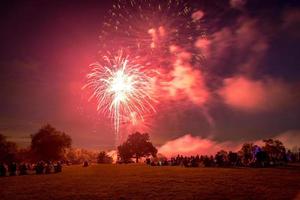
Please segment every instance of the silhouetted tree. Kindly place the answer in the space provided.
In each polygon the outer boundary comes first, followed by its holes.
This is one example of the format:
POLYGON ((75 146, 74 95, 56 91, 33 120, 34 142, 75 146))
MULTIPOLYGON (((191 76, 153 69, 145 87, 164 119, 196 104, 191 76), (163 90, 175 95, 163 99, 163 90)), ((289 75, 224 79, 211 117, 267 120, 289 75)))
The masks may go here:
POLYGON ((267 139, 262 141, 266 144, 263 146, 263 150, 268 154, 270 159, 275 162, 280 161, 286 161, 286 150, 282 142, 278 140, 274 139, 267 139))
POLYGON ((203 163, 205 167, 209 167, 213 166, 214 162, 213 164, 214 160, 214 159, 207 156, 204 156, 203 159, 203 163))
POLYGON ((222 150, 218 152, 217 153, 215 156, 216 164, 219 166, 225 166, 227 162, 227 157, 228 153, 226 151, 222 150))
POLYGON ((20 162, 30 162, 32 159, 32 153, 30 148, 22 148, 18 150, 17 156, 17 160, 20 162))
POLYGON ((263 146, 263 150, 267 152, 270 156, 277 156, 281 154, 286 152, 286 150, 282 142, 278 140, 271 139, 267 139, 262 141, 265 143, 265 146, 263 146))
POLYGON ((111 156, 110 158, 109 154, 108 156, 105 151, 101 151, 98 155, 97 159, 97 163, 104 164, 112 163, 113 160, 111 156))
POLYGON ((247 143, 243 144, 243 145, 241 149, 242 161, 244 165, 249 165, 249 164, 253 159, 253 153, 254 147, 252 143, 247 143))
POLYGON ((152 155, 154 157, 156 156, 157 152, 157 150, 150 141, 150 139, 149 134, 146 133, 142 134, 138 132, 135 133, 130 135, 129 135, 127 140, 121 145, 118 148, 119 157, 123 160, 127 160, 133 158, 135 158, 137 163, 141 157, 144 157, 152 155))
POLYGON ((228 154, 228 161, 231 166, 236 166, 238 163, 238 158, 239 160, 238 154, 230 151, 228 154))
POLYGON ((6 140, 6 137, 4 135, 0 134, 0 164, 1 162, 6 163, 10 163, 16 160, 17 151, 17 147, 16 143, 12 142, 6 140))
POLYGON ((260 151, 258 152, 257 152, 255 156, 256 158, 255 166, 256 165, 258 167, 264 167, 268 166, 269 162, 269 156, 267 152, 265 151, 260 151))
POLYGON ((57 130, 53 127, 48 124, 44 126, 35 134, 31 135, 31 149, 33 154, 37 160, 45 160, 49 161, 54 160, 59 160, 63 158, 64 153, 66 149, 71 147, 71 143, 72 141, 70 137, 66 134, 57 130))
POLYGON ((97 162, 98 152, 90 150, 79 148, 70 148, 66 149, 64 157, 65 157, 66 161, 70 164, 79 164, 84 162, 85 161, 93 162, 97 162))
POLYGON ((131 158, 133 157, 133 154, 130 148, 130 144, 129 146, 128 142, 125 142, 119 146, 118 147, 118 155, 121 163, 127 163, 131 162, 131 158))

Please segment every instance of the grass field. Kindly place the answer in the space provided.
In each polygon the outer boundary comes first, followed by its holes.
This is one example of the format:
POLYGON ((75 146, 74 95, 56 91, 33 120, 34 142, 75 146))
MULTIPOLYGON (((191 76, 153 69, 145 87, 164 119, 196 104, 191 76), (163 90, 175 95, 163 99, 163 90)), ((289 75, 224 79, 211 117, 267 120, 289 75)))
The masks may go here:
POLYGON ((65 167, 62 173, 58 174, 40 175, 34 175, 0 178, 0 199, 4 200, 25 199, 23 200, 54 199, 73 200, 82 199, 86 200, 103 199, 211 199, 300 199, 300 168, 294 167, 263 169, 251 169, 241 168, 237 169, 223 168, 194 168, 172 167, 153 167, 142 165, 133 165, 93 165, 87 168, 76 166, 65 167))

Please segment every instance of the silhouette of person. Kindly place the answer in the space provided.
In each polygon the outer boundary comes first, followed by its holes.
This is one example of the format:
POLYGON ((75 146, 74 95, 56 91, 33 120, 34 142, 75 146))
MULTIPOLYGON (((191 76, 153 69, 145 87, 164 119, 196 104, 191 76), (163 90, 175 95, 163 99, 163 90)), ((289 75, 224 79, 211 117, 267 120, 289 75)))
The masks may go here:
POLYGON ((54 169, 55 173, 63 172, 62 171, 62 166, 60 162, 57 162, 55 166, 54 164, 54 169))
POLYGON ((45 172, 46 174, 50 174, 52 170, 52 166, 51 162, 48 162, 45 167, 45 172))
POLYGON ((27 175, 27 167, 25 163, 22 163, 19 168, 19 172, 20 170, 19 175, 27 175))
POLYGON ((84 167, 88 167, 89 165, 88 161, 84 161, 83 166, 84 167))
POLYGON ((17 167, 16 163, 14 162, 12 162, 9 166, 9 175, 11 176, 15 176, 16 175, 17 167))
POLYGON ((44 162, 41 161, 37 163, 36 166, 36 174, 43 174, 44 172, 44 162))
POLYGON ((6 172, 7 170, 5 165, 3 164, 5 163, 0 163, 0 177, 2 177, 6 176, 6 172))

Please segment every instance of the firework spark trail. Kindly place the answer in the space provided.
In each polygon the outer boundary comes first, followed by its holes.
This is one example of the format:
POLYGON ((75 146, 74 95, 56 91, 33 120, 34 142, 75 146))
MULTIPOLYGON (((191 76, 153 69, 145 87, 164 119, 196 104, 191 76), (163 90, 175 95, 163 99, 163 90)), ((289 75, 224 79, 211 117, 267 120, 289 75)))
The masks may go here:
POLYGON ((145 70, 145 67, 137 63, 135 59, 130 60, 128 56, 123 56, 123 52, 119 52, 118 56, 104 56, 104 64, 98 63, 91 64, 91 71, 87 76, 88 81, 84 88, 89 88, 93 90, 93 92, 90 99, 95 98, 97 99, 97 110, 109 115, 113 119, 116 137, 116 143, 118 143, 120 138, 120 126, 122 119, 126 116, 130 116, 133 112, 136 118, 143 119, 143 113, 156 111, 152 105, 155 101, 151 93, 153 80, 151 70, 145 70))
POLYGON ((198 37, 205 35, 205 27, 201 19, 194 17, 197 9, 191 7, 187 1, 183 0, 128 0, 116 0, 106 19, 99 37, 104 51, 109 50, 109 51, 121 48, 125 48, 131 51, 130 54, 136 53, 141 56, 146 57, 148 61, 153 62, 156 66, 160 63, 164 63, 162 67, 166 67, 165 64, 170 55, 170 45, 177 45, 191 51, 197 61, 202 59, 200 50, 196 48, 194 44, 198 37))

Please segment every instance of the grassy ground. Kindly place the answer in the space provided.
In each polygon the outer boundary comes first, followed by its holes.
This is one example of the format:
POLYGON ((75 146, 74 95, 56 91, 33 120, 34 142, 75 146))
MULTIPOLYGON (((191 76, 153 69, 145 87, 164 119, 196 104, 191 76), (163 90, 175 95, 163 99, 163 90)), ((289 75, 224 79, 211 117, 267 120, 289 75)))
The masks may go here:
POLYGON ((82 199, 86 200, 103 199, 193 199, 282 199, 300 199, 300 171, 298 167, 293 167, 266 169, 251 169, 241 168, 237 169, 223 168, 194 168, 172 167, 153 167, 142 165, 93 165, 87 168, 76 166, 65 167, 62 173, 58 174, 42 175, 34 175, 0 178, 0 199, 4 200, 25 199, 23 200, 54 199, 73 200, 82 199))

